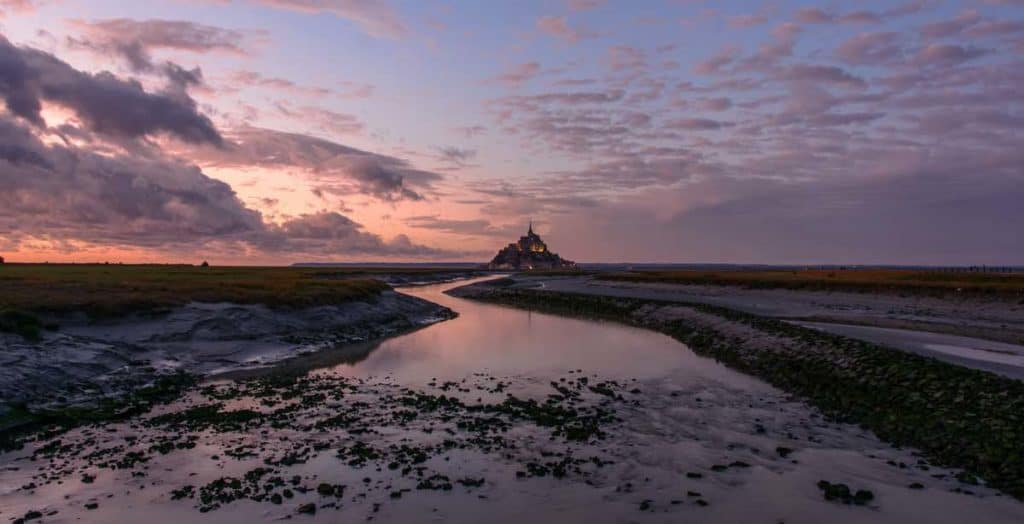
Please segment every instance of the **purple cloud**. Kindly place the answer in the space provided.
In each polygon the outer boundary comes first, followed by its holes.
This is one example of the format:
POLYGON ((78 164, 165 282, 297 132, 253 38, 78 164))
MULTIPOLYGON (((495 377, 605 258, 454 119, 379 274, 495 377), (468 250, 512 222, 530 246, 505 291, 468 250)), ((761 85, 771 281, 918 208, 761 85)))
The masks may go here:
POLYGON ((790 67, 780 74, 780 79, 792 82, 804 82, 834 85, 838 87, 861 89, 867 87, 867 82, 837 66, 815 65, 799 64, 790 67))
POLYGON ((0 36, 0 93, 12 113, 36 125, 44 125, 41 110, 43 101, 59 104, 75 112, 92 132, 113 137, 129 139, 141 138, 158 133, 166 133, 188 142, 220 145, 221 136, 209 119, 198 112, 194 101, 183 93, 167 94, 146 92, 139 83, 120 79, 107 72, 92 74, 77 70, 52 55, 30 48, 18 48, 0 36))
POLYGON ((835 55, 845 63, 855 65, 883 65, 893 63, 903 59, 903 50, 898 32, 880 32, 878 33, 862 33, 842 43, 836 50, 835 55))

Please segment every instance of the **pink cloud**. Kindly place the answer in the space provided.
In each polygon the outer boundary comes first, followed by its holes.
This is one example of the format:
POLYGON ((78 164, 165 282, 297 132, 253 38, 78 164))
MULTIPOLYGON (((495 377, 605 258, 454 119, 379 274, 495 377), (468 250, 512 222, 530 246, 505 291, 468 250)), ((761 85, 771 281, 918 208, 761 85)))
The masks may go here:
POLYGON ((528 62, 514 66, 505 72, 489 80, 489 82, 498 83, 513 86, 517 86, 533 79, 539 74, 541 68, 539 63, 535 62, 528 62))
POLYGON ((967 47, 951 44, 932 44, 923 49, 915 56, 914 60, 918 65, 927 66, 942 66, 955 65, 978 58, 986 54, 988 50, 972 47, 967 47))
POLYGON ((693 70, 700 74, 714 74, 719 72, 725 67, 733 62, 738 56, 740 52, 739 48, 734 46, 729 46, 707 59, 698 63, 693 70))
POLYGON ((881 32, 879 33, 862 33, 842 43, 835 51, 836 56, 846 63, 856 65, 881 65, 891 63, 902 58, 903 54, 898 33, 890 32, 881 32))
POLYGON ((973 11, 965 11, 953 19, 937 22, 927 24, 921 28, 921 35, 927 38, 944 38, 958 35, 965 30, 981 21, 981 17, 977 12, 973 11))
POLYGON ((569 26, 566 17, 562 16, 544 16, 537 20, 537 28, 544 33, 571 43, 575 43, 583 39, 597 36, 596 34, 585 29, 576 29, 569 26))
POLYGON ((404 37, 408 30, 395 11, 384 0, 257 0, 260 4, 274 8, 315 14, 322 13, 329 13, 353 21, 367 33, 375 37, 398 38, 404 37))

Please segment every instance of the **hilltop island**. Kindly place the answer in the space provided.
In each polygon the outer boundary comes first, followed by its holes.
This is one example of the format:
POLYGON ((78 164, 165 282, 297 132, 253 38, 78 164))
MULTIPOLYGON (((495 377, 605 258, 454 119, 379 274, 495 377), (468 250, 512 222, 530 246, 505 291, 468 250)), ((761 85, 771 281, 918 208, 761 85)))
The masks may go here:
POLYGON ((486 267, 492 270, 518 270, 541 269, 575 268, 577 263, 562 258, 557 254, 548 250, 547 246, 540 237, 533 231, 531 222, 526 235, 521 237, 517 242, 508 244, 505 248, 500 250, 486 267))

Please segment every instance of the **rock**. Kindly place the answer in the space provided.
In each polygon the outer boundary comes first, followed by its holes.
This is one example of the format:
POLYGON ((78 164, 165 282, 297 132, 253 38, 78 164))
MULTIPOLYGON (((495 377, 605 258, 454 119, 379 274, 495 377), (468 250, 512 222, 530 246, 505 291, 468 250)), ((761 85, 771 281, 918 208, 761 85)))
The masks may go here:
POLYGON ((846 504, 865 505, 874 499, 874 495, 871 491, 862 489, 853 493, 847 485, 840 483, 832 483, 823 480, 818 482, 817 486, 823 493, 824 498, 828 501, 834 501, 846 504))
POLYGON ((297 512, 301 514, 316 514, 316 505, 313 503, 307 503, 302 505, 297 508, 297 512))

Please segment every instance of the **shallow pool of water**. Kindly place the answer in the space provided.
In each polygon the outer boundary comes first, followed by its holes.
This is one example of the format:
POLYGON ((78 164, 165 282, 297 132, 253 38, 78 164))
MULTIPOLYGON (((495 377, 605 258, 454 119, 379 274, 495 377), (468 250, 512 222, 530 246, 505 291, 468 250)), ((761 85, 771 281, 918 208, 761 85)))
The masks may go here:
POLYGON ((583 320, 538 313, 447 296, 444 291, 468 283, 460 282, 401 289, 401 291, 448 307, 460 313, 458 318, 387 340, 373 348, 363 360, 335 365, 332 371, 349 376, 389 376, 401 383, 422 384, 433 378, 441 380, 459 380, 474 373, 485 373, 501 376, 553 377, 575 370, 607 378, 647 380, 685 373, 694 376, 714 377, 723 380, 754 383, 752 379, 692 353, 683 344, 663 334, 610 322, 583 320))

